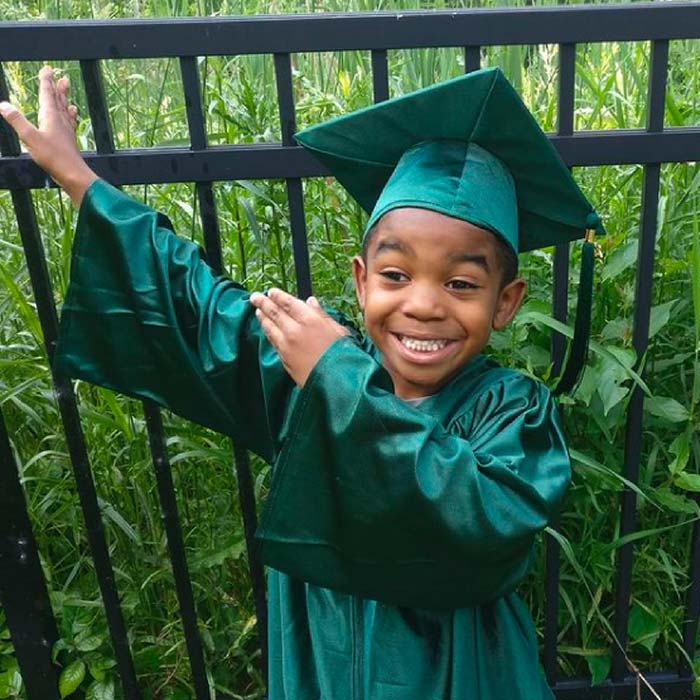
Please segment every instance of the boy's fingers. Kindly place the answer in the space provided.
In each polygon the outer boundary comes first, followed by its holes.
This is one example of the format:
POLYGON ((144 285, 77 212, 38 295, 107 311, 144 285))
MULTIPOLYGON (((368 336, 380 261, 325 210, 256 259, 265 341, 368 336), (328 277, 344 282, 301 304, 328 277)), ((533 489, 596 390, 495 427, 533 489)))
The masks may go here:
POLYGON ((307 306, 312 308, 320 313, 324 316, 328 317, 328 314, 319 302, 316 297, 310 296, 306 301, 307 306))
POLYGON ((68 99, 70 83, 69 82, 69 77, 65 76, 58 81, 57 86, 57 98, 59 102, 61 107, 65 109, 69 109, 68 99))
POLYGON ((272 320, 268 317, 258 308, 256 311, 256 316, 260 322, 261 328, 272 345, 279 351, 281 343, 283 342, 284 336, 282 332, 272 320))
POLYGON ((273 288, 268 292, 268 297, 293 319, 300 321, 307 317, 308 309, 305 303, 294 296, 279 289, 273 288))
POLYGON ((74 105, 70 105, 68 108, 68 117, 70 118, 70 122, 74 130, 78 124, 78 108, 74 105))
POLYGON ((257 310, 256 315, 259 319, 263 317, 278 326, 283 326, 289 319, 288 314, 273 300, 267 296, 255 292, 250 299, 251 303, 255 306, 257 310))
POLYGON ((8 102, 0 102, 0 114, 15 131, 19 137, 25 144, 29 145, 38 131, 24 116, 20 111, 8 102))
POLYGON ((39 73, 39 98, 40 108, 47 109, 56 106, 56 88, 53 69, 48 66, 44 66, 39 73))

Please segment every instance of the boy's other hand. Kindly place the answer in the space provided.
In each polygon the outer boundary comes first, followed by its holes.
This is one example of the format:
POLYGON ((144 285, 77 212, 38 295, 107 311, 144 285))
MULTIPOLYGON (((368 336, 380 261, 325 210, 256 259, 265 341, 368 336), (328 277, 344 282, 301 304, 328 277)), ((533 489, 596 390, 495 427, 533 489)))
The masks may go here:
POLYGON ((39 102, 38 127, 32 125, 19 110, 8 102, 0 102, 0 114, 15 131, 28 150, 33 160, 53 178, 68 194, 76 206, 78 207, 90 183, 98 177, 87 165, 83 159, 77 146, 75 133, 77 113, 77 108, 69 103, 69 82, 67 76, 56 81, 53 69, 44 65, 39 74, 39 102))
POLYGON ((251 294, 250 301, 256 309, 256 315, 266 336, 278 353, 287 371, 298 386, 303 387, 310 373, 323 353, 338 337, 349 335, 349 331, 329 316, 313 296, 305 302, 278 289, 271 289, 266 296, 258 292, 251 294))

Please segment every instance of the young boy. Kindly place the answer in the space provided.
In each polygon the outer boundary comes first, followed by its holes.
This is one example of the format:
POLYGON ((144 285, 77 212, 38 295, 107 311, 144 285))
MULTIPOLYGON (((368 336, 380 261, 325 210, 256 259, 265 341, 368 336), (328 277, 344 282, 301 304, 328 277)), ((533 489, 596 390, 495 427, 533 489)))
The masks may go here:
POLYGON ((168 220, 100 181, 79 156, 74 137, 76 109, 68 104, 68 85, 45 67, 40 74, 41 109, 38 130, 6 103, 0 109, 38 162, 80 207, 69 292, 63 308, 56 369, 161 405, 232 437, 274 464, 271 488, 257 535, 263 561, 269 566, 270 647, 269 700, 532 700, 552 697, 539 671, 533 622, 514 590, 528 570, 534 538, 558 507, 570 480, 569 460, 555 404, 544 385, 482 356, 492 328, 503 328, 516 313, 526 289, 517 273, 517 252, 581 236, 586 228, 600 228, 597 216, 501 72, 486 70, 371 107, 300 133, 297 140, 314 152, 370 214, 362 255, 353 259, 353 276, 368 336, 326 314, 313 297, 303 302, 279 290, 249 295, 238 284, 214 275, 196 246, 172 234, 168 220))

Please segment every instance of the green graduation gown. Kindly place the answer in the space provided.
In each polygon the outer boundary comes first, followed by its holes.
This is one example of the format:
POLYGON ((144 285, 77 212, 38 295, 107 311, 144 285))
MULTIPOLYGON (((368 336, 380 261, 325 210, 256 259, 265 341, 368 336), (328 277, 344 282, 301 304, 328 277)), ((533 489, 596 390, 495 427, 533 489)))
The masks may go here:
POLYGON ((58 371, 143 399, 151 399, 185 417, 232 437, 274 465, 270 492, 257 533, 257 545, 267 566, 270 621, 269 700, 537 700, 551 697, 538 665, 536 638, 530 616, 514 590, 528 570, 534 537, 547 523, 567 488, 571 468, 555 404, 544 385, 478 355, 439 393, 415 407, 398 398, 370 343, 357 334, 335 341, 317 363, 302 391, 294 385, 260 328, 244 288, 226 278, 214 276, 197 246, 173 234, 168 220, 101 181, 94 182, 81 207, 73 252, 70 288, 63 309, 55 363, 58 371))

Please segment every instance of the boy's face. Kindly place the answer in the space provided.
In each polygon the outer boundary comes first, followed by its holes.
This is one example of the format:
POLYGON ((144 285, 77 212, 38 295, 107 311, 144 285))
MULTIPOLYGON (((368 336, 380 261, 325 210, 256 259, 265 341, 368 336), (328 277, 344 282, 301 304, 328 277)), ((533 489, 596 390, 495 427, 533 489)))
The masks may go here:
POLYGON ((359 256, 353 259, 353 274, 359 303, 363 311, 367 333, 382 354, 383 363, 393 380, 396 394, 404 399, 427 396, 437 392, 459 369, 486 346, 492 328, 501 329, 512 319, 524 296, 525 282, 518 278, 502 288, 502 277, 494 234, 464 221, 428 210, 416 208, 398 208, 390 211, 378 221, 369 243, 366 262, 359 256))

